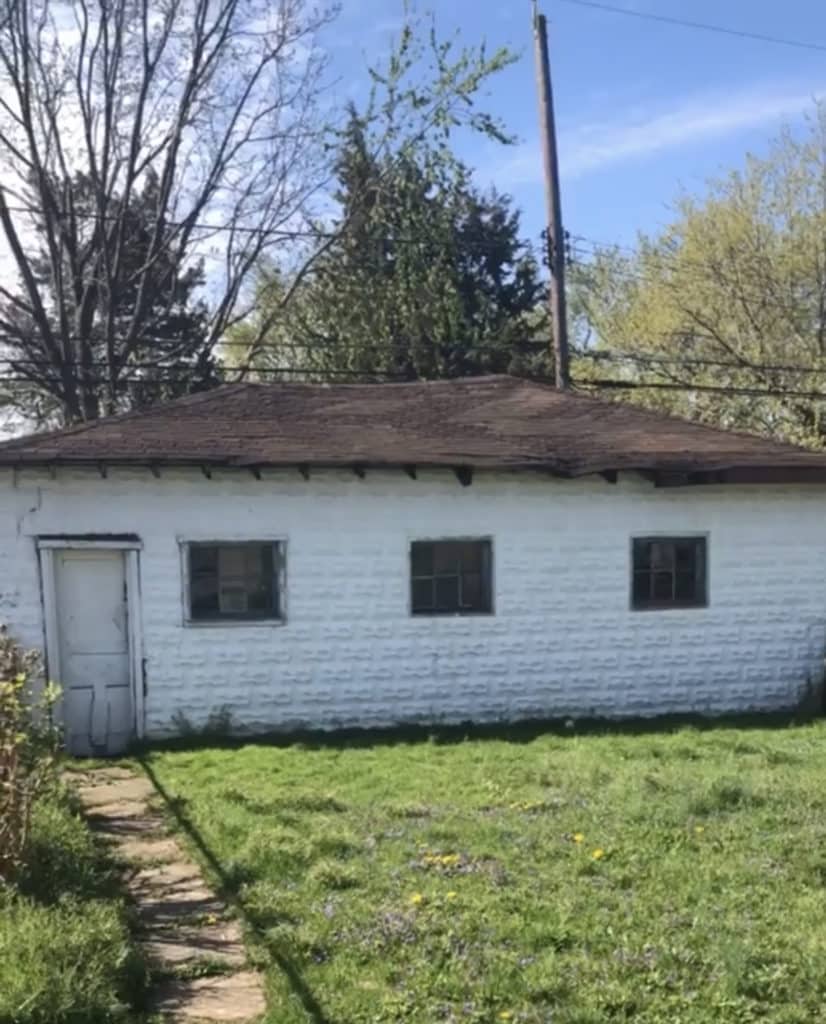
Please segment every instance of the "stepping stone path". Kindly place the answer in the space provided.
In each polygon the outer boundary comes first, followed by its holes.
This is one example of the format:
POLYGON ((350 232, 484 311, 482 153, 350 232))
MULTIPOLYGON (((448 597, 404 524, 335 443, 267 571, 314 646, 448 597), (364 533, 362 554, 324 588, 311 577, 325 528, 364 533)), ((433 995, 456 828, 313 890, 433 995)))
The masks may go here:
POLYGON ((199 867, 188 858, 176 840, 167 833, 163 817, 150 804, 157 794, 149 779, 128 769, 114 766, 68 775, 74 781, 90 827, 112 844, 117 858, 127 864, 125 883, 135 905, 139 929, 137 938, 159 981, 151 992, 150 1010, 169 1021, 184 1024, 216 1022, 254 1022, 265 1012, 262 976, 246 967, 246 957, 239 924, 227 917, 227 909, 207 885, 199 867))

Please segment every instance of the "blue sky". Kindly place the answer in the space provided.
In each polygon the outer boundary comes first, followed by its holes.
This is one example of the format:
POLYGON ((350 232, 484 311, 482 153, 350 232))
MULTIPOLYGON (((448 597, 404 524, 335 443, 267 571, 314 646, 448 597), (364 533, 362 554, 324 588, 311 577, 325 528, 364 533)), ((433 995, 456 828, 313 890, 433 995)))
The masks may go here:
MULTIPOLYGON (((546 0, 540 5, 548 17, 562 170, 564 223, 569 233, 604 242, 633 243, 638 231, 653 231, 669 221, 669 206, 680 188, 701 193, 708 178, 742 164, 746 152, 762 152, 784 122, 800 127, 816 96, 826 96, 826 54, 658 23, 571 5, 560 0, 546 0)), ((479 182, 509 192, 523 212, 524 234, 536 238, 544 222, 529 0, 434 0, 426 8, 435 12, 440 36, 460 29, 465 42, 486 41, 490 49, 504 43, 520 53, 519 62, 491 80, 486 107, 501 117, 520 142, 507 148, 463 136, 456 147, 475 171, 479 182)), ((618 6, 826 45, 826 4, 821 0, 717 0, 611 0, 618 6)), ((326 39, 341 85, 358 94, 362 87, 365 62, 384 53, 401 20, 402 0, 343 0, 343 12, 326 39)))

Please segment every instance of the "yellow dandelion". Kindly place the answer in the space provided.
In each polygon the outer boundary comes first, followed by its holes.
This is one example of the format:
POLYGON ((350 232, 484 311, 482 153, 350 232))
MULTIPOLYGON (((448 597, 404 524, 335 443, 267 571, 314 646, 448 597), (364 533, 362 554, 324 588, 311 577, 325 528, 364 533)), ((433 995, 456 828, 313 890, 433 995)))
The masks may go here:
POLYGON ((696 825, 695 828, 695 833, 700 834, 702 834, 705 830, 703 825, 696 825))
POLYGON ((411 895, 410 899, 410 903, 414 905, 419 905, 423 903, 424 899, 423 895, 417 892, 411 895))
POLYGON ((572 839, 574 843, 581 844, 584 840, 584 834, 580 832, 577 832, 572 835, 572 839))
POLYGON ((447 892, 446 897, 449 900, 454 900, 458 897, 458 893, 455 891, 451 891, 447 892))
POLYGON ((498 1015, 498 1019, 504 1021, 510 1021, 513 1017, 513 1012, 506 1010, 502 1010, 498 1015))
POLYGON ((605 851, 601 848, 595 848, 592 853, 591 856, 594 861, 603 859, 605 855, 605 851))

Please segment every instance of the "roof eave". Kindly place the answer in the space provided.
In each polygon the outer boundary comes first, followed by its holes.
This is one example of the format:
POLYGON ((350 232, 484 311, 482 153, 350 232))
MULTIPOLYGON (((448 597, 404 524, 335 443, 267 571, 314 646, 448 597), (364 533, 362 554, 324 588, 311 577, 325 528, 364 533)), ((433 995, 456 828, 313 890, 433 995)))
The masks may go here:
POLYGON ((234 458, 203 456, 126 457, 122 456, 72 457, 41 454, 12 455, 0 453, 0 468, 12 469, 91 468, 146 468, 155 470, 166 468, 261 470, 266 469, 299 470, 349 470, 357 467, 363 471, 425 469, 454 470, 461 467, 482 471, 538 472, 569 479, 597 475, 615 477, 620 473, 633 473, 642 475, 656 486, 666 488, 717 484, 826 483, 826 460, 817 463, 772 461, 758 463, 700 464, 694 461, 683 463, 648 460, 623 464, 620 460, 595 463, 565 464, 550 460, 493 460, 462 456, 441 460, 378 461, 357 458, 316 460, 301 459, 279 460, 262 460, 249 457, 234 458))

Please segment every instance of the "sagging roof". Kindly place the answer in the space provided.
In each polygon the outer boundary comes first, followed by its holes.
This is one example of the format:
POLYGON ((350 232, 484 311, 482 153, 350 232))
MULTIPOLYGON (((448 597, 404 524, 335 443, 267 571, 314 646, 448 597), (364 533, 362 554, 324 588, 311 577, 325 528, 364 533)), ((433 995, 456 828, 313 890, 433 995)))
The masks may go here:
POLYGON ((155 407, 45 434, 27 436, 0 444, 0 465, 15 466, 96 464, 165 466, 182 465, 259 468, 281 466, 306 467, 405 467, 412 475, 416 467, 535 469, 566 476, 633 470, 649 474, 660 483, 778 480, 826 480, 826 455, 767 439, 712 428, 628 405, 570 392, 515 377, 491 376, 444 381, 376 384, 237 383, 155 407))

